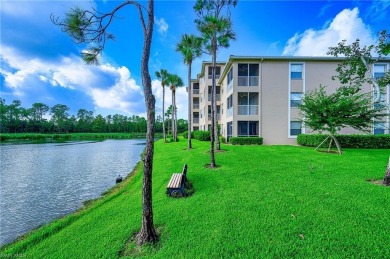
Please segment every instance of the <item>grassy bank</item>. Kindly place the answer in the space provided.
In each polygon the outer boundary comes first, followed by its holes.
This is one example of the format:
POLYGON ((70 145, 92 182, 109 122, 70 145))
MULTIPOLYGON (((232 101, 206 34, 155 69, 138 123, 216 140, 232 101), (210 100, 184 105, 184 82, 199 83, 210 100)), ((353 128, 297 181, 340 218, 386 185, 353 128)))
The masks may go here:
MULTIPOLYGON (((82 133, 60 134, 49 134, 27 133, 2 133, 0 136, 0 141, 19 140, 30 140, 35 141, 51 139, 58 140, 80 140, 101 139, 124 139, 145 138, 147 133, 82 133)), ((161 138, 163 134, 159 133, 155 133, 156 138, 161 138)))
MULTIPOLYGON (((235 146, 223 145, 224 152, 216 153, 218 168, 213 170, 204 167, 209 161, 208 142, 193 141, 194 150, 186 151, 186 141, 166 144, 156 141, 153 182, 155 225, 162 234, 158 247, 146 249, 146 257, 211 258, 215 257, 276 258, 296 257, 317 258, 322 257, 345 258, 390 258, 388 246, 390 239, 388 224, 390 212, 390 188, 372 184, 366 180, 382 180, 390 149, 373 150, 346 149, 343 156, 314 152, 312 148, 288 146, 235 146), (177 199, 168 198, 165 193, 167 184, 173 172, 180 172, 184 163, 188 163, 188 177, 195 187, 195 194, 189 198, 177 199)), ((29 258, 116 258, 129 238, 139 230, 141 219, 141 194, 142 176, 140 165, 135 174, 104 198, 93 203, 87 208, 39 229, 18 242, 1 248, 0 255, 11 254, 23 255, 29 258)))

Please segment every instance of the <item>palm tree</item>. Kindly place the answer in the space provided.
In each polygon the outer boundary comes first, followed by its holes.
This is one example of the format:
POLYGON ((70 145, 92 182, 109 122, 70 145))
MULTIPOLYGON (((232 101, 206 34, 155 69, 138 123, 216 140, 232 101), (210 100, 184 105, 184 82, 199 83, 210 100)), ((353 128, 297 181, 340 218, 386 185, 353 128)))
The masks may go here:
POLYGON ((170 132, 169 133, 170 127, 170 118, 172 114, 172 106, 171 104, 168 108, 166 113, 165 114, 165 115, 167 118, 168 123, 167 128, 167 135, 171 135, 169 134, 170 132))
POLYGON ((218 135, 217 122, 216 81, 215 75, 217 52, 220 47, 226 48, 230 46, 229 41, 231 40, 235 40, 235 33, 231 30, 232 24, 230 17, 230 6, 236 7, 237 0, 197 0, 194 6, 194 9, 198 16, 195 22, 200 33, 204 41, 204 46, 207 52, 212 55, 212 81, 211 110, 212 114, 211 119, 211 136, 210 157, 211 161, 210 166, 211 168, 216 167, 214 152, 214 142, 217 141, 217 149, 220 149, 218 135), (220 12, 227 6, 227 16, 223 17, 220 12))
POLYGON ((163 132, 164 144, 165 142, 166 144, 165 122, 164 124, 165 120, 164 118, 165 112, 164 108, 165 100, 165 88, 166 80, 168 79, 168 75, 169 75, 168 71, 164 69, 159 70, 161 71, 156 71, 155 73, 158 79, 161 80, 161 84, 163 88, 162 112, 163 118, 162 116, 163 126, 163 132))
POLYGON ((116 6, 109 13, 100 13, 96 9, 86 10, 77 7, 72 9, 66 14, 66 18, 62 21, 52 15, 51 19, 53 23, 61 27, 63 31, 67 33, 78 43, 90 43, 88 50, 82 52, 82 58, 86 64, 99 64, 99 59, 107 42, 114 39, 114 35, 107 31, 119 10, 129 5, 135 6, 138 12, 141 25, 143 29, 144 43, 142 51, 141 64, 141 75, 147 115, 147 129, 145 153, 143 161, 142 209, 142 218, 141 229, 137 236, 137 244, 140 245, 147 243, 157 242, 158 238, 157 233, 154 227, 153 219, 152 198, 152 177, 154 146, 155 120, 155 99, 153 94, 149 68, 150 50, 151 48, 154 22, 154 0, 147 0, 147 8, 136 1, 124 1, 116 6))
POLYGON ((170 88, 172 92, 172 123, 171 127, 172 129, 172 133, 174 141, 177 141, 177 118, 176 97, 176 89, 177 87, 181 87, 185 84, 183 84, 183 80, 177 75, 173 74, 169 74, 168 79, 169 85, 170 83, 170 88))
POLYGON ((182 53, 184 63, 188 66, 188 149, 192 149, 191 136, 191 105, 190 107, 191 101, 191 68, 193 60, 201 55, 201 51, 202 39, 193 35, 183 34, 181 40, 177 45, 176 50, 182 53))

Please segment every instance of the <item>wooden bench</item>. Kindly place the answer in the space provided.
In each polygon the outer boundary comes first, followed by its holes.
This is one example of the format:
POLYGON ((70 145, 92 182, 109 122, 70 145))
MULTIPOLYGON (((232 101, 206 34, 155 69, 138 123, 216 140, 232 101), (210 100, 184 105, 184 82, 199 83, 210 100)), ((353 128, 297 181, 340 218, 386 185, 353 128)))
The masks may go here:
POLYGON ((186 176, 187 170, 187 165, 185 164, 181 173, 173 173, 169 182, 167 186, 167 194, 172 197, 184 197, 185 195, 185 191, 184 189, 187 178, 186 176))

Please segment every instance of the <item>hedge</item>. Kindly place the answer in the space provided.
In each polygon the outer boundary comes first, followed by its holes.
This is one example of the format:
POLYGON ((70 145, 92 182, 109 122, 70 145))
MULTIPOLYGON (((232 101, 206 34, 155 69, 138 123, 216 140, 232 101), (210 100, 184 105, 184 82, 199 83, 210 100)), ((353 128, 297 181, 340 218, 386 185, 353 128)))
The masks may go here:
MULTIPOLYGON (((186 131, 182 133, 182 136, 186 139, 188 139, 188 131, 186 131)), ((192 130, 191 134, 191 138, 194 139, 194 133, 192 130)))
POLYGON ((203 131, 199 130, 194 132, 194 138, 201 141, 210 141, 210 131, 203 131))
MULTIPOLYGON (((374 135, 361 135, 351 134, 349 135, 337 135, 335 136, 342 148, 362 148, 379 149, 383 149, 390 148, 390 134, 374 135)), ((323 134, 299 134, 297 138, 297 142, 299 145, 306 146, 316 147, 329 135, 323 134)))
POLYGON ((263 144, 263 138, 261 137, 230 137, 229 140, 230 143, 234 145, 259 145, 263 144))

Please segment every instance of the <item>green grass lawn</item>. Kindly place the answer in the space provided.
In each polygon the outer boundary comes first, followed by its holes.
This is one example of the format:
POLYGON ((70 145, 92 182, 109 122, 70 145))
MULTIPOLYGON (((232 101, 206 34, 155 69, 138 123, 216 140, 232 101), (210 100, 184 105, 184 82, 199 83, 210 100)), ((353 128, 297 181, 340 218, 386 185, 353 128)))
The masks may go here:
MULTIPOLYGON (((165 144, 161 141, 156 142, 155 150, 153 184, 154 214, 155 224, 161 234, 158 246, 145 249, 143 256, 161 258, 231 258, 284 258, 288 257, 307 258, 390 258, 390 188, 373 184, 366 180, 382 180, 390 153, 389 149, 376 150, 346 149, 342 155, 319 153, 312 148, 291 146, 237 146, 223 145, 224 152, 216 153, 217 169, 208 169, 203 166, 209 162, 208 142, 193 141, 194 150, 186 150, 186 141, 181 138, 181 142, 165 144), (166 186, 173 172, 180 172, 184 163, 188 163, 188 177, 195 189, 195 194, 189 198, 175 199, 166 197, 166 186)), ((87 208, 41 228, 19 241, 1 249, 0 255, 9 254, 24 255, 28 258, 117 258, 129 238, 139 230, 141 221, 141 185, 142 175, 139 171, 104 198, 93 203, 87 208)))

